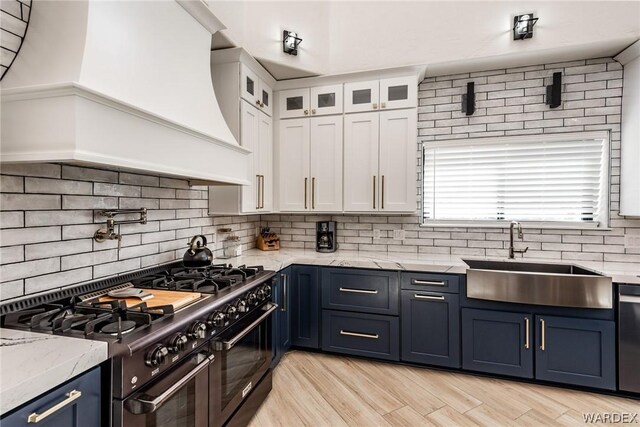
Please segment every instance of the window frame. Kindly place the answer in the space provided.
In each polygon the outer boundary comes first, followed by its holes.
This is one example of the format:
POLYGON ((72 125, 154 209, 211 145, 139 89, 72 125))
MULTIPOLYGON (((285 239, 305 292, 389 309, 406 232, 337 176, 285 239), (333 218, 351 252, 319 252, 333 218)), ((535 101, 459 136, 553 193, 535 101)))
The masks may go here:
POLYGON ((598 220, 593 222, 579 221, 539 221, 515 220, 521 223, 523 227, 539 229, 557 229, 566 230, 570 229, 583 230, 610 230, 611 204, 611 130, 602 131, 572 132, 549 134, 523 135, 499 137, 486 137, 440 140, 431 140, 421 139, 420 144, 421 161, 420 182, 421 197, 420 202, 420 212, 421 218, 420 227, 435 228, 439 227, 456 228, 507 228, 512 220, 471 220, 424 219, 424 193, 425 151, 429 143, 465 145, 471 143, 510 143, 529 142, 533 140, 542 140, 546 142, 562 141, 573 138, 580 139, 602 139, 604 155, 603 164, 603 178, 600 184, 602 193, 601 204, 603 208, 598 220))

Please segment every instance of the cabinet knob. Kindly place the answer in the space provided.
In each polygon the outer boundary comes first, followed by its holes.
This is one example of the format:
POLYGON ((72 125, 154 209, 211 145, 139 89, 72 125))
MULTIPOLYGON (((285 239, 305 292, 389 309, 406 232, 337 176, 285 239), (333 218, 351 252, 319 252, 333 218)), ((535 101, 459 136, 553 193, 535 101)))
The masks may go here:
POLYGON ((262 102, 260 102, 260 106, 263 107, 265 107, 265 104, 262 102))
POLYGON ((382 102, 381 104, 381 108, 386 108, 386 103, 382 102))
POLYGON ((309 110, 304 110, 304 115, 309 115, 309 110))
POLYGON ((378 108, 378 104, 376 103, 373 104, 373 109, 377 109, 378 108))
POLYGON ((262 105, 261 104, 260 100, 256 100, 256 105, 258 106, 262 105))
POLYGON ((312 114, 316 114, 316 109, 312 109, 311 112, 312 114))

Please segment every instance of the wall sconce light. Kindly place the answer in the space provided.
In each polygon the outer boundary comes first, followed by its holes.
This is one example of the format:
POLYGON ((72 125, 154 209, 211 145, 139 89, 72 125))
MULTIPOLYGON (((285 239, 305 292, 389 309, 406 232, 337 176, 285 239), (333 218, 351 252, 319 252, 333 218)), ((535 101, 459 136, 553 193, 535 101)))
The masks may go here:
POLYGON ((298 47, 302 40, 301 38, 297 37, 297 33, 284 30, 283 33, 283 51, 288 54, 292 55, 297 56, 298 51, 298 47))
POLYGON ((514 40, 521 40, 533 37, 533 27, 537 22, 539 18, 534 18, 533 13, 529 13, 531 14, 518 15, 514 17, 513 36, 514 40))
POLYGON ((472 115, 475 111, 475 99, 474 82, 467 82, 467 93, 462 95, 462 111, 468 116, 472 115))

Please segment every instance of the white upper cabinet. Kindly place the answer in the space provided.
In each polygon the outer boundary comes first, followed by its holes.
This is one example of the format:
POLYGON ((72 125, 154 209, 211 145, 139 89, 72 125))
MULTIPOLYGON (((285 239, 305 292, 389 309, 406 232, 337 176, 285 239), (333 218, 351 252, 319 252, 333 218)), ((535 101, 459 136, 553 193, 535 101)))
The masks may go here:
POLYGON ((311 106, 311 115, 322 115, 341 114, 343 111, 343 87, 343 84, 333 85, 310 88, 311 106))
POLYGON ((307 211, 324 212, 337 212, 342 210, 342 140, 342 116, 319 117, 284 120, 280 121, 279 130, 278 162, 279 166, 279 207, 281 212, 303 212, 307 211))
POLYGON ((404 76, 371 81, 367 81, 346 83, 344 87, 345 99, 345 105, 344 110, 347 113, 406 108, 412 108, 417 106, 417 78, 414 76, 404 76))
POLYGON ((401 212, 414 212, 417 208, 417 174, 416 170, 417 158, 417 111, 413 109, 406 109, 402 110, 380 112, 379 155, 379 205, 380 211, 401 212))
POLYGON ((269 212, 273 209, 274 185, 273 154, 273 121, 271 117, 273 110, 273 94, 272 90, 275 80, 251 57, 240 48, 211 52, 211 76, 221 111, 231 131, 242 147, 251 151, 246 179, 250 184, 242 186, 214 185, 209 187, 209 213, 230 215, 269 212))
POLYGON ((417 113, 415 109, 405 109, 392 111, 351 114, 345 116, 344 137, 344 212, 414 212, 417 207, 417 113))
POLYGON ((273 208, 273 192, 274 184, 273 161, 273 129, 272 118, 263 113, 259 115, 258 133, 259 147, 259 162, 256 166, 257 173, 259 180, 257 187, 258 195, 258 211, 265 212, 270 212, 273 208))
POLYGON ((369 81, 345 83, 344 88, 345 101, 344 102, 344 109, 345 113, 372 111, 379 109, 379 80, 373 80, 373 81, 369 81))
POLYGON ((280 91, 279 94, 279 115, 281 119, 288 118, 296 118, 309 116, 310 112, 310 91, 307 87, 302 89, 296 89, 280 91))
POLYGON ((259 171, 257 170, 260 160, 259 125, 260 119, 260 111, 246 102, 241 102, 241 139, 243 147, 253 151, 250 156, 249 169, 250 174, 247 178, 251 185, 242 187, 241 194, 241 211, 247 213, 256 212, 260 206, 258 189, 259 181, 259 171))
POLYGON ((319 212, 336 212, 342 210, 342 198, 343 142, 343 116, 328 116, 326 117, 313 117, 310 121, 310 150, 311 210, 319 212))
POLYGON ((309 119, 294 119, 292 120, 280 120, 279 125, 278 152, 279 156, 279 176, 278 183, 279 207, 281 211, 294 212, 305 211, 309 209, 309 168, 310 144, 309 119))
POLYGON ((409 108, 417 107, 417 79, 413 76, 404 77, 392 78, 380 80, 380 110, 388 109, 409 108))
POLYGON ((273 92, 271 87, 265 82, 245 64, 240 64, 240 71, 241 97, 251 104, 255 106, 270 116, 272 115, 272 96, 273 92))
POLYGON ((351 212, 370 212, 378 210, 378 171, 379 149, 379 113, 364 113, 345 115, 344 122, 344 210, 351 212))

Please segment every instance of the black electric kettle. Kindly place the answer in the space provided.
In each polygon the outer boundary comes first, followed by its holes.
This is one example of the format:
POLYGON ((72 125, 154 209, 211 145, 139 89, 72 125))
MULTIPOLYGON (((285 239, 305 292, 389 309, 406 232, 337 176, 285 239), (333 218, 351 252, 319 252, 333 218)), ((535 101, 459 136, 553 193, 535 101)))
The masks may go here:
POLYGON ((185 253, 183 257, 183 263, 185 267, 205 267, 210 265, 213 259, 213 255, 211 251, 207 246, 207 241, 205 235, 196 235, 191 240, 189 244, 189 248, 185 253))

